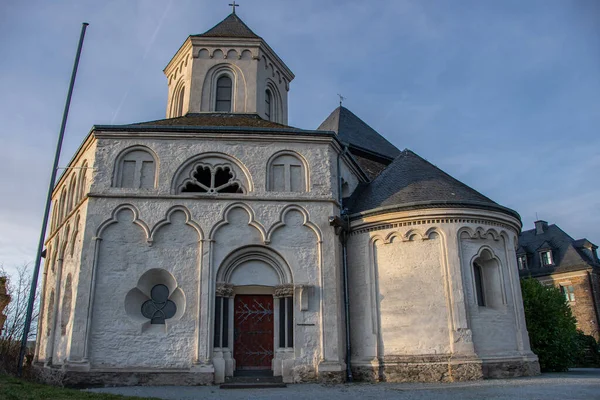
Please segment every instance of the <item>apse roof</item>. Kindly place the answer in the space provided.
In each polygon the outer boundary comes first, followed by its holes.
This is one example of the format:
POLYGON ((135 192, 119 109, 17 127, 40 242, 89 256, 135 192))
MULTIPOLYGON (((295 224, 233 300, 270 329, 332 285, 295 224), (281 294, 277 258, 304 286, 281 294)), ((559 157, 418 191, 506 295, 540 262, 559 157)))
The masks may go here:
POLYGON ((194 37, 221 37, 244 38, 251 38, 262 39, 257 35, 234 13, 232 13, 212 28, 201 34, 191 35, 194 37))
POLYGON ((320 130, 327 130, 336 132, 340 140, 345 143, 350 145, 351 149, 354 148, 381 155, 389 159, 393 159, 400 154, 400 150, 398 149, 381 135, 344 106, 340 106, 333 111, 321 124, 317 129, 320 130))
POLYGON ((351 213, 356 213, 386 207, 420 207, 426 203, 428 207, 436 204, 440 205, 465 206, 476 208, 495 209, 512 215, 519 218, 518 213, 499 205, 487 197, 454 178, 408 149, 404 149, 393 162, 372 181, 359 187, 345 203, 351 213))

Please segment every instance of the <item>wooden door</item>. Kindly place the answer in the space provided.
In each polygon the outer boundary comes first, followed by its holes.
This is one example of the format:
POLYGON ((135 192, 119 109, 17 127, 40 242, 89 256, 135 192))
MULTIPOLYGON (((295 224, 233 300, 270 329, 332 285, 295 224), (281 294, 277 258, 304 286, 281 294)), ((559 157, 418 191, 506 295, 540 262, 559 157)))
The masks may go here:
POLYGON ((272 295, 236 295, 234 305, 234 357, 236 361, 236 369, 242 370, 257 369, 271 369, 273 356, 274 344, 273 298, 272 295))

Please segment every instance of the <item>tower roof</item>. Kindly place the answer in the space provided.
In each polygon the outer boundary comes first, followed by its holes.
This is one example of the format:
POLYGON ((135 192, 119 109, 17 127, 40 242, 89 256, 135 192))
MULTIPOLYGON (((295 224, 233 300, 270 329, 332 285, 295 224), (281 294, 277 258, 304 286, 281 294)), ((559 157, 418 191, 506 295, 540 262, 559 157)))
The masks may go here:
POLYGON ((405 207, 418 208, 442 205, 476 208, 492 209, 510 214, 518 218, 517 213, 499 205, 493 201, 470 187, 454 178, 408 149, 404 149, 392 163, 371 182, 356 190, 346 204, 352 213, 366 211, 384 207, 405 207))
POLYGON ((232 13, 212 28, 202 34, 192 35, 194 37, 221 37, 244 38, 249 38, 262 39, 257 35, 234 13, 232 13))
POLYGON ((367 152, 379 154, 389 159, 393 159, 400 154, 400 150, 348 109, 340 105, 325 119, 317 129, 320 130, 328 130, 336 132, 340 140, 350 145, 351 149, 366 150, 367 152))

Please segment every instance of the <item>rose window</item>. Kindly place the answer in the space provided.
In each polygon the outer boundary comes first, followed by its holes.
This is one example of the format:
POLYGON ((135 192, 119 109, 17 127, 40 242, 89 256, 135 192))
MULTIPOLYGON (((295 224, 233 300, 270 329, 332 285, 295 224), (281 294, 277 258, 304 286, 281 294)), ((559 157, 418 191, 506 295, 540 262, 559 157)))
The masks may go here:
POLYGON ((243 193, 243 188, 239 181, 236 179, 235 172, 231 166, 226 164, 211 165, 200 163, 193 168, 189 178, 185 180, 181 189, 181 193, 206 193, 210 194, 223 193, 243 193))

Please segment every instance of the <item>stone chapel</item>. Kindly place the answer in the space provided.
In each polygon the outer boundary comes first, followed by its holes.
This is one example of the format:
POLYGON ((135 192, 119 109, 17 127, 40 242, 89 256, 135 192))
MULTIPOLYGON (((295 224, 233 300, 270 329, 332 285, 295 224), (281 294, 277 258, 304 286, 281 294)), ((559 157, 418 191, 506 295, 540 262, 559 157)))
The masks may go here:
POLYGON ((455 179, 409 150, 401 151, 345 107, 336 108, 315 131, 288 126, 288 93, 295 75, 278 55, 233 12, 210 30, 187 38, 164 70, 169 88, 165 119, 127 125, 94 125, 55 187, 45 263, 35 365, 44 378, 67 385, 212 384, 248 370, 282 377, 283 382, 404 381, 457 381, 539 374, 538 358, 531 352, 524 318, 516 254, 521 217, 455 179))

